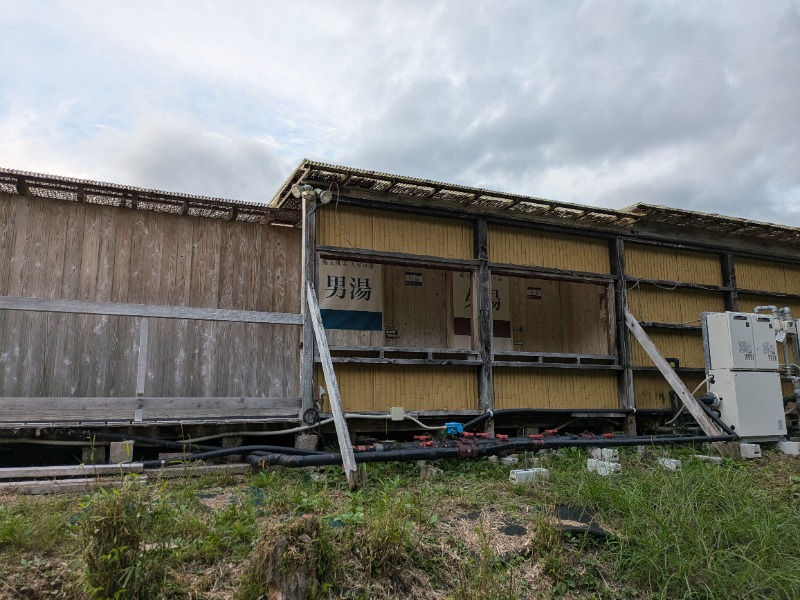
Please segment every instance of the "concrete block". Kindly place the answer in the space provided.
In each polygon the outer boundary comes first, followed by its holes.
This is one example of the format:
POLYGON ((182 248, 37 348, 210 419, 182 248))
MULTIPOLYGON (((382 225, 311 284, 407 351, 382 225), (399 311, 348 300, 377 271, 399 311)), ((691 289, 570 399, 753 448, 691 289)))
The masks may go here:
POLYGON ((318 437, 316 434, 300 433, 295 436, 295 448, 305 450, 315 450, 317 446, 318 442, 318 437))
POLYGON ((762 456, 760 444, 744 443, 740 443, 739 446, 740 457, 744 459, 752 459, 759 458, 762 456))
POLYGON ((117 442, 111 442, 109 446, 109 464, 115 464, 129 462, 133 460, 134 441, 130 440, 125 441, 117 442))
POLYGON ((598 475, 605 476, 622 471, 622 465, 616 462, 605 461, 589 458, 587 461, 587 468, 589 472, 597 473, 598 475))
POLYGON ((740 442, 714 442, 713 447, 721 454, 735 458, 752 459, 762 457, 761 449, 759 444, 740 442))
MULTIPOLYGON (((244 440, 243 436, 227 436, 222 439, 222 448, 236 448, 240 447, 244 445, 244 440)), ((242 457, 238 455, 231 455, 224 458, 225 463, 236 463, 242 460, 242 457)))
POLYGON ((426 464, 420 468, 420 475, 422 480, 430 480, 443 477, 443 470, 434 466, 426 464))
POLYGON ((545 468, 532 468, 530 469, 519 469, 510 471, 509 480, 514 483, 533 483, 549 479, 549 470, 545 468))
POLYGON ((601 461, 616 462, 620 461, 618 450, 613 448, 590 448, 590 454, 591 458, 601 461))
POLYGON ((783 453, 789 455, 800 455, 800 442, 792 441, 781 441, 776 444, 776 448, 783 453))
POLYGON ((514 456, 506 456, 508 457, 503 457, 500 459, 500 463, 504 465, 514 465, 518 464, 519 460, 518 457, 514 456))
POLYGON ((310 476, 312 480, 319 482, 327 482, 328 479, 326 474, 318 467, 310 467, 310 476))
POLYGON ((718 464, 718 465, 723 463, 723 458, 721 457, 705 455, 694 455, 693 458, 698 461, 710 463, 714 464, 718 464))
POLYGON ((663 457, 658 457, 654 462, 666 470, 672 471, 676 471, 681 469, 681 461, 676 459, 672 459, 663 457))
POLYGON ((105 446, 100 446, 94 445, 92 446, 83 446, 81 449, 81 462, 84 464, 101 464, 105 462, 105 454, 106 450, 105 446))

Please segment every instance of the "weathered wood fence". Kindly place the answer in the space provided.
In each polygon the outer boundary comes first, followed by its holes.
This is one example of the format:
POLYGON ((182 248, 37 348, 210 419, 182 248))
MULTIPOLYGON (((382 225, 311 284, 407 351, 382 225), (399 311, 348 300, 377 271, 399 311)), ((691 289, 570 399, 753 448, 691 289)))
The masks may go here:
MULTIPOLYGON (((233 220, 198 216, 163 213, 155 202, 126 207, 0 193, 0 427, 34 424, 95 423, 225 422, 246 419, 297 418, 299 407, 299 359, 302 319, 300 312, 300 230, 269 225, 269 209, 262 208, 264 219, 233 220)), ((259 211, 247 205, 250 216, 259 211)))

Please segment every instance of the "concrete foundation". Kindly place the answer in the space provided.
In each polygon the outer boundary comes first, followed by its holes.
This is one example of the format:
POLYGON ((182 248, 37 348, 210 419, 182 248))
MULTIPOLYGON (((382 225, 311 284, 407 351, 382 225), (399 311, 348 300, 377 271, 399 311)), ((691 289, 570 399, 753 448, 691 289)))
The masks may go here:
POLYGON ((443 470, 432 465, 430 465, 425 461, 418 461, 418 465, 420 469, 420 476, 422 480, 429 480, 443 477, 443 470))
POLYGON ((681 469, 681 460, 660 457, 655 460, 658 465, 666 470, 672 471, 676 471, 681 469))
POLYGON ((298 433, 295 438, 295 448, 305 450, 315 450, 317 446, 318 442, 318 437, 316 434, 302 433, 298 433))
POLYGON ((781 441, 776 444, 776 449, 788 455, 800 455, 800 442, 792 441, 781 441))
POLYGON ((723 464, 723 458, 721 457, 705 455, 694 455, 693 457, 694 459, 702 462, 706 462, 714 464, 723 464))
POLYGON ((106 447, 94 445, 92 446, 84 446, 81 450, 81 460, 82 464, 103 464, 106 460, 106 447))
POLYGON ((622 468, 622 465, 616 462, 605 461, 589 458, 591 459, 587 459, 587 470, 602 476, 607 476, 613 473, 621 472, 622 468))
POLYGON ((109 456, 108 460, 110 464, 114 464, 132 462, 133 456, 134 442, 130 440, 119 442, 111 442, 109 446, 109 456))
POLYGON ((713 444, 715 449, 723 455, 735 458, 750 459, 761 458, 762 454, 760 445, 755 443, 735 442, 717 442, 713 444))
POLYGON ((509 475, 509 481, 516 483, 535 483, 549 479, 549 470, 545 468, 533 468, 529 469, 524 469, 512 470, 509 475))
POLYGON ((619 453, 617 449, 611 448, 590 448, 590 454, 591 458, 601 461, 618 462, 620 461, 619 453))
MULTIPOLYGON (((241 436, 227 436, 222 439, 222 448, 234 448, 242 446, 244 443, 244 438, 241 436)), ((243 458, 242 456, 232 455, 225 458, 225 462, 231 464, 240 462, 243 458)))

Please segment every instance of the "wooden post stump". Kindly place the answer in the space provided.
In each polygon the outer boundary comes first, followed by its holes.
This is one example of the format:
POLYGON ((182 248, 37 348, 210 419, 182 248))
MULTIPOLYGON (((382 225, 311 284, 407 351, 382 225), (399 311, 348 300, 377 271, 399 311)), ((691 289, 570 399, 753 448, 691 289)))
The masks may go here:
POLYGON ((318 518, 312 515, 304 515, 298 519, 278 524, 265 529, 255 547, 243 577, 242 587, 247 597, 257 597, 272 600, 304 600, 314 596, 319 587, 317 572, 319 559, 317 542, 320 531, 320 523, 318 518))

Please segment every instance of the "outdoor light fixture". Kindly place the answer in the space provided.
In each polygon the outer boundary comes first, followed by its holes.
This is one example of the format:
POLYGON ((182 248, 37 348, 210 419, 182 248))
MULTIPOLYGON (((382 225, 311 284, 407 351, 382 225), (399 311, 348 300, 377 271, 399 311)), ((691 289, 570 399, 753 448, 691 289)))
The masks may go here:
POLYGON ((332 192, 329 190, 323 190, 318 188, 314 190, 314 191, 322 204, 328 204, 332 200, 333 196, 332 192))
POLYGON ((316 189, 309 185, 305 184, 294 184, 291 188, 292 195, 296 198, 303 198, 307 201, 318 199, 323 204, 327 204, 332 200, 333 194, 328 190, 316 189))

